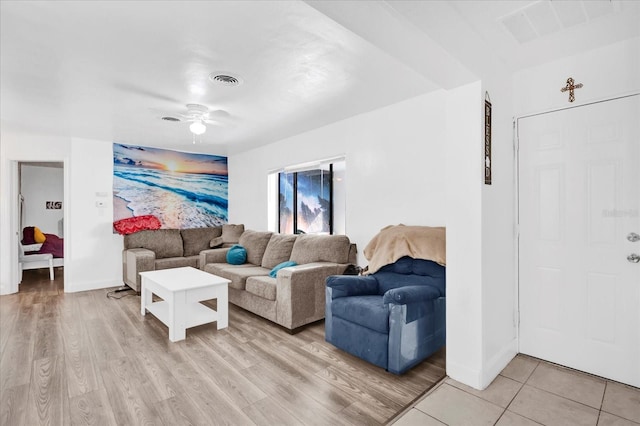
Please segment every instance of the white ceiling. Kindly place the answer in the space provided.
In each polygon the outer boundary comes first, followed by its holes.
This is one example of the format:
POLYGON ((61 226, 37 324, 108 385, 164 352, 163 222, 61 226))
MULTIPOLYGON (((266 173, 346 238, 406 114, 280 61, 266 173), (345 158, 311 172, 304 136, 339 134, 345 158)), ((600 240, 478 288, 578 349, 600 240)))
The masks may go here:
POLYGON ((57 1, 53 2, 5 1, 0 2, 0 115, 3 134, 22 131, 223 154, 244 150, 281 139, 440 88, 450 88, 473 80, 497 65, 513 71, 639 35, 640 1, 521 1, 181 1, 57 1), (159 117, 186 112, 186 103, 199 103, 228 113, 218 125, 210 125, 195 147, 187 123, 164 122, 159 117), (228 88, 208 81, 209 73, 220 71, 243 78, 243 85, 228 88))

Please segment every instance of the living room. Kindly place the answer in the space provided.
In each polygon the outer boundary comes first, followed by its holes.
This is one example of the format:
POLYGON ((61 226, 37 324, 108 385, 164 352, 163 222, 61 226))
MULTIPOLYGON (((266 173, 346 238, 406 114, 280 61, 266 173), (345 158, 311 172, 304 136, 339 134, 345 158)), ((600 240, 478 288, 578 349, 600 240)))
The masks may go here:
MULTIPOLYGON (((551 50, 548 38, 535 45, 535 54, 515 66, 495 59, 488 44, 474 36, 474 30, 462 22, 451 7, 435 1, 432 12, 442 12, 449 29, 418 13, 410 19, 423 19, 433 28, 426 33, 403 15, 385 23, 389 39, 395 40, 398 21, 415 37, 386 45, 373 29, 357 27, 358 6, 346 2, 339 11, 321 2, 315 8, 335 20, 400 63, 400 68, 407 66, 434 83, 433 87, 386 98, 387 102, 333 121, 317 122, 315 127, 299 130, 244 150, 211 143, 194 145, 186 126, 180 140, 167 143, 167 148, 227 155, 229 167, 229 222, 245 224, 248 229, 268 230, 273 226, 268 219, 267 174, 289 166, 344 156, 347 170, 345 215, 347 236, 361 248, 384 226, 401 223, 447 227, 447 375, 477 389, 485 388, 518 352, 518 331, 515 318, 518 302, 516 244, 516 173, 514 161, 513 118, 567 106, 567 95, 559 91, 569 74, 585 82, 584 92, 576 91, 577 103, 582 104, 640 91, 637 75, 639 37, 635 28, 617 38, 600 27, 580 42, 551 50), (484 186, 484 103, 487 91, 493 106, 492 145, 493 183, 484 186), (459 31, 459 43, 447 43, 451 31, 459 31), (430 66, 415 58, 429 58, 430 66)), ((15 172, 18 161, 55 161, 64 163, 65 183, 64 207, 65 237, 64 291, 72 293, 120 286, 122 279, 122 236, 113 233, 112 205, 97 207, 103 193, 113 193, 113 142, 124 142, 144 146, 167 129, 161 121, 152 121, 157 133, 136 132, 137 139, 123 140, 108 125, 93 130, 72 122, 67 126, 74 131, 48 131, 53 125, 32 128, 9 114, 12 105, 29 105, 28 91, 22 100, 5 79, 5 53, 22 49, 5 36, 6 6, 3 2, 3 67, 1 148, 0 295, 18 292, 15 211, 15 172)), ((41 106, 46 109, 69 108, 72 117, 79 110, 91 108, 93 100, 78 104, 62 95, 41 106)), ((384 1, 367 10, 373 23, 387 7, 384 1)), ((29 119, 36 121, 47 118, 45 112, 29 119)), ((68 71, 76 64, 68 63, 60 72, 68 71)), ((360 250, 358 264, 367 265, 360 250)), ((252 84, 244 71, 245 85, 252 84)), ((313 8, 300 1, 302 8, 313 8)))

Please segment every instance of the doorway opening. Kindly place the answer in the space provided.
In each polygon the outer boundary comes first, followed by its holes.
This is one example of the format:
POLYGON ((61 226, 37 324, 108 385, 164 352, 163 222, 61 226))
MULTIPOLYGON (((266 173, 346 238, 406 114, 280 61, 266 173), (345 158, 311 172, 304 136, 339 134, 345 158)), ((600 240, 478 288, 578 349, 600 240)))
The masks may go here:
POLYGON ((24 161, 17 163, 17 230, 19 250, 18 265, 18 291, 24 291, 35 285, 43 286, 43 282, 48 280, 53 288, 63 287, 64 249, 64 207, 64 162, 40 162, 24 161))

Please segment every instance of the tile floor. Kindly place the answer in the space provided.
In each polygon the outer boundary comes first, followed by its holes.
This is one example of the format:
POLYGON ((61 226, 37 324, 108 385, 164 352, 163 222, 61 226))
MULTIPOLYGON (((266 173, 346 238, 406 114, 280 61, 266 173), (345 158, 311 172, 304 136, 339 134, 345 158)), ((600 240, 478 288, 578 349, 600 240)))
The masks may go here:
POLYGON ((433 425, 465 426, 486 425, 509 426, 524 425, 581 425, 640 426, 640 389, 628 386, 559 366, 524 355, 517 355, 485 391, 478 391, 449 378, 443 380, 393 423, 394 426, 433 425))

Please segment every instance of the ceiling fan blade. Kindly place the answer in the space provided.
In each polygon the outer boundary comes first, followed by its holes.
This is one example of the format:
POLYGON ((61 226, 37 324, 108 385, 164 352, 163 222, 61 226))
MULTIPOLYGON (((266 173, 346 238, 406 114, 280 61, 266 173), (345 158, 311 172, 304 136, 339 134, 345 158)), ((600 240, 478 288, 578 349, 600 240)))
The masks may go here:
POLYGON ((152 91, 142 87, 136 86, 127 83, 117 82, 114 87, 128 93, 132 93, 162 101, 166 102, 170 102, 174 104, 182 104, 179 100, 163 94, 152 91))
POLYGON ((187 123, 191 123, 200 121, 208 125, 217 126, 223 126, 232 125, 236 120, 228 111, 220 109, 211 111, 206 106, 197 104, 186 104, 186 110, 183 108, 178 111, 170 112, 166 109, 148 108, 157 117, 169 121, 178 121, 187 123))
POLYGON ((220 109, 216 110, 210 111, 209 112, 208 114, 210 118, 222 119, 231 117, 231 115, 228 111, 220 109))
POLYGON ((235 122, 236 118, 229 113, 229 112, 225 110, 220 109, 218 110, 210 111, 208 115, 207 119, 217 123, 224 124, 229 124, 235 122))
POLYGON ((160 119, 164 119, 169 122, 173 121, 177 121, 181 122, 186 120, 184 118, 174 112, 168 111, 167 109, 153 108, 148 108, 148 109, 154 117, 160 119), (169 116, 171 118, 165 118, 169 116), (172 118, 175 119, 176 120, 172 120, 172 118))

